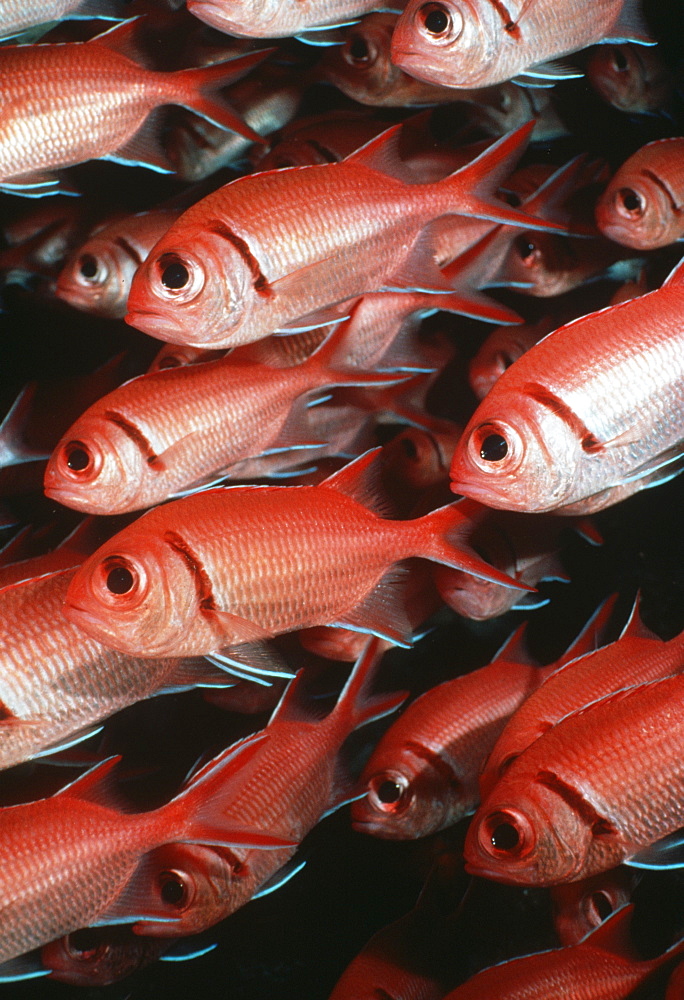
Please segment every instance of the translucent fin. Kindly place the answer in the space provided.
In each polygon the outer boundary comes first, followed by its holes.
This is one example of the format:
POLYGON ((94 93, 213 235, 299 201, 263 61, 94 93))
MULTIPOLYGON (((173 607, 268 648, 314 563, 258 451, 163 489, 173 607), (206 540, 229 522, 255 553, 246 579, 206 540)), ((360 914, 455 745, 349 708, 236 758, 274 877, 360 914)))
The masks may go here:
POLYGON ((102 725, 93 725, 75 732, 68 737, 46 748, 31 755, 29 759, 36 759, 49 756, 70 748, 87 740, 101 732, 105 726, 102 725))
POLYGON ((280 678, 292 678, 296 675, 284 669, 273 669, 264 664, 248 662, 248 659, 240 659, 238 652, 234 658, 227 654, 215 653, 204 658, 217 665, 222 669, 230 670, 236 666, 246 673, 261 676, 268 676, 280 678))
POLYGON ((684 868, 684 831, 680 829, 637 853, 623 863, 630 867, 654 870, 671 870, 684 868))
POLYGON ((163 962, 183 962, 193 960, 201 957, 215 950, 219 946, 215 942, 204 946, 192 945, 192 939, 186 940, 181 939, 167 952, 158 959, 163 962))
POLYGON ((536 79, 559 81, 561 80, 582 78, 585 74, 578 68, 568 63, 561 59, 555 59, 536 64, 526 69, 522 75, 536 79))
POLYGON ((0 467, 35 461, 46 460, 50 454, 33 449, 24 442, 23 433, 29 417, 37 385, 32 382, 27 385, 20 392, 0 425, 0 467))
POLYGON ((251 898, 253 900, 261 898, 279 889, 286 884, 305 867, 308 861, 304 860, 297 861, 293 859, 276 872, 276 874, 266 881, 258 891, 251 898))
POLYGON ((94 766, 55 794, 59 796, 78 799, 109 806, 112 800, 111 779, 111 773, 121 759, 121 755, 116 755, 105 759, 94 766))
POLYGON ((0 983, 16 982, 43 977, 50 975, 51 970, 44 968, 40 961, 40 950, 8 960, 0 965, 0 983))
POLYGON ((383 496, 381 485, 381 463, 377 460, 383 449, 375 448, 368 451, 327 478, 321 485, 341 492, 380 516, 388 516, 390 509, 389 500, 383 496))
POLYGON ((603 43, 618 44, 624 42, 632 42, 637 44, 650 45, 656 44, 651 35, 642 13, 642 0, 624 0, 621 6, 620 12, 616 21, 612 26, 608 37, 603 39, 603 43))
POLYGON ((349 612, 332 623, 333 627, 347 628, 352 630, 377 636, 397 645, 409 648, 413 642, 412 628, 407 615, 403 593, 407 577, 407 568, 398 565, 389 570, 366 598, 349 612))
POLYGON ((102 159, 130 166, 139 166, 161 173, 173 173, 175 168, 169 159, 161 142, 163 109, 152 110, 136 134, 122 147, 102 159))

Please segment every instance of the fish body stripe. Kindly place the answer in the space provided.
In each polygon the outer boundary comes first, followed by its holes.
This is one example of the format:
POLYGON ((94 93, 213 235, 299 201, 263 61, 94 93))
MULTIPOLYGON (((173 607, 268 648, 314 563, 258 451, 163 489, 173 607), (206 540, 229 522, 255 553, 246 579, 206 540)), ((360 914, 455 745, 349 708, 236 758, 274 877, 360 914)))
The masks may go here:
POLYGON ((542 405, 549 409, 563 420, 578 437, 582 448, 585 452, 592 453, 597 452, 603 449, 603 443, 589 430, 581 419, 561 398, 541 384, 535 383, 527 383, 523 388, 523 392, 542 405))
POLYGON ((576 812, 589 827, 594 835, 616 832, 614 826, 598 813, 594 807, 584 798, 580 792, 564 781, 557 775, 551 771, 543 770, 536 775, 536 782, 553 791, 561 797, 571 809, 576 812))
POLYGON ((167 530, 164 534, 164 540, 185 559, 192 571, 196 582, 200 606, 204 610, 216 610, 217 608, 210 577, 197 554, 177 532, 167 530))
POLYGON ((252 275, 254 289, 260 296, 269 297, 273 294, 271 286, 264 274, 258 261, 251 251, 247 243, 227 226, 219 220, 214 220, 208 226, 208 231, 220 236, 230 242, 241 256, 252 275))

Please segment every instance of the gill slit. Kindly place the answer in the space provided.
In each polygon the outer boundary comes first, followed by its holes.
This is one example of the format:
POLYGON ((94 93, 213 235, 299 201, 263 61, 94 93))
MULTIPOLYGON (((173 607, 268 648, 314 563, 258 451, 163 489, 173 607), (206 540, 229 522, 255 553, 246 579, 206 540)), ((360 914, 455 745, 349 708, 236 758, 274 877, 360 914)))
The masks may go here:
POLYGON ((263 272, 259 263, 246 242, 229 228, 226 224, 217 219, 209 222, 207 227, 209 231, 221 237, 231 244, 241 256, 252 276, 252 283, 257 294, 267 297, 271 297, 273 293, 271 286, 263 272))
POLYGON ((165 469, 165 465, 153 449, 151 443, 138 427, 117 411, 107 410, 104 414, 105 418, 110 420, 124 432, 136 445, 142 452, 148 465, 161 471, 165 469))
POLYGON ((211 611, 217 609, 211 580, 199 557, 183 537, 176 532, 169 530, 164 533, 164 541, 182 556, 192 571, 195 581, 201 611, 211 611))
POLYGON ((562 399, 542 385, 537 383, 527 383, 523 388, 524 392, 530 395, 533 399, 549 409, 563 420, 579 438, 582 449, 588 453, 595 453, 603 450, 604 445, 587 427, 581 419, 562 399))

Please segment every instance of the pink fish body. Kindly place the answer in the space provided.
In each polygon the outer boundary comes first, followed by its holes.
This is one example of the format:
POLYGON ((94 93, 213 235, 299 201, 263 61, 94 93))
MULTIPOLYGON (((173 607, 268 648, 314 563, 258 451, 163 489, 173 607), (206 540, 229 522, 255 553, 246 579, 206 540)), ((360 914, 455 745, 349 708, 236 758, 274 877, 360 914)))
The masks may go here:
POLYGON ((506 583, 508 578, 457 545, 457 539, 464 522, 455 504, 412 521, 390 521, 375 512, 373 452, 369 452, 319 485, 308 487, 239 487, 210 490, 152 510, 101 548, 78 571, 67 596, 65 615, 94 636, 123 651, 145 650, 145 655, 166 656, 173 650, 196 655, 314 625, 335 624, 372 632, 393 640, 405 641, 411 630, 395 591, 399 580, 389 572, 398 561, 414 556, 442 560, 506 583))
POLYGON ((188 8, 195 16, 213 27, 232 35, 271 38, 294 35, 305 32, 309 29, 349 23, 377 8, 377 0, 189 0, 188 8))
POLYGON ((435 266, 431 236, 423 231, 442 215, 473 215, 520 224, 526 215, 486 197, 517 160, 530 129, 528 125, 492 145, 474 161, 437 183, 405 184, 406 169, 395 152, 400 128, 388 130, 342 162, 263 172, 235 180, 194 205, 166 233, 137 272, 129 295, 127 322, 160 339, 197 346, 228 347, 257 340, 273 332, 331 321, 330 308, 367 292, 391 289, 424 289, 450 292, 452 287, 435 266))
POLYGON ((149 71, 118 50, 128 48, 132 29, 130 20, 87 42, 4 47, 0 53, 0 71, 6 83, 3 89, 3 118, 0 127, 0 187, 22 193, 49 193, 55 182, 52 171, 94 158, 107 157, 169 170, 161 151, 150 136, 146 145, 140 132, 151 113, 161 105, 172 103, 184 105, 229 127, 253 133, 210 92, 263 59, 263 55, 253 53, 217 66, 166 73, 149 71))
POLYGON ((548 61, 610 38, 620 37, 646 41, 647 37, 635 3, 630 0, 598 0, 589 7, 577 0, 516 0, 505 7, 490 0, 436 0, 427 4, 420 0, 409 0, 395 30, 392 43, 392 58, 395 63, 417 78, 456 88, 474 88, 485 87, 522 75, 545 82, 579 74, 561 65, 543 65, 548 61))
POLYGON ((33 26, 66 19, 101 18, 108 20, 120 20, 123 5, 115 0, 3 0, 0 9, 0 38, 11 37, 33 26))
POLYGON ((684 448, 684 430, 681 420, 684 380, 681 315, 684 300, 684 265, 679 265, 659 290, 571 322, 548 335, 504 372, 475 412, 458 443, 451 469, 452 489, 491 506, 530 512, 555 510, 564 514, 586 514, 607 506, 640 489, 665 480, 675 474, 684 448))

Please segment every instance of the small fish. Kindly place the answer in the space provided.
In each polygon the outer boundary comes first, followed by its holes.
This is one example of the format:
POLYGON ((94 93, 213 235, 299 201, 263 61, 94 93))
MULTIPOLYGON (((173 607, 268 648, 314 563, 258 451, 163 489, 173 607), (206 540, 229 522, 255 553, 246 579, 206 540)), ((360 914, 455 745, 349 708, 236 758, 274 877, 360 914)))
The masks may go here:
POLYGON ((642 147, 620 167, 596 205, 596 220, 598 227, 604 235, 622 245, 642 250, 648 250, 668 245, 684 237, 684 173, 682 166, 684 155, 684 138, 659 139, 642 147))
POLYGON ((681 828, 684 778, 681 749, 682 733, 678 710, 684 691, 684 677, 682 673, 617 691, 562 718, 513 760, 483 801, 470 826, 464 849, 469 872, 513 884, 552 885, 590 877, 627 861, 636 863, 648 848, 648 866, 657 868, 659 849, 653 845, 681 828))
POLYGON ((3 93, 5 108, 0 129, 0 188, 9 192, 34 196, 56 193, 60 187, 53 171, 94 158, 106 158, 168 172, 171 168, 159 142, 156 109, 167 104, 180 104, 258 142, 262 139, 246 126, 214 92, 261 61, 271 52, 254 52, 215 66, 162 73, 146 69, 128 56, 138 19, 126 21, 87 42, 1 47, 0 52, 0 72, 6 82, 3 93), (85 80, 92 80, 93 93, 89 93, 85 80))
POLYGON ((635 0, 597 0, 589 7, 575 0, 514 0, 506 5, 494 0, 437 0, 427 3, 422 0, 409 0, 399 19, 392 41, 392 59, 398 66, 420 79, 456 88, 481 88, 518 77, 527 85, 541 84, 581 76, 581 72, 563 63, 557 58, 599 42, 620 39, 652 44, 635 0))
POLYGON ((577 945, 524 956, 485 969, 445 996, 443 1000, 480 1000, 484 997, 495 997, 499 1000, 546 1000, 551 997, 565 996, 570 1000, 624 1000, 659 969, 674 961, 684 950, 684 939, 658 957, 644 961, 638 959, 628 933, 634 906, 627 906, 618 911, 577 945))
POLYGON ((500 376, 520 357, 524 354, 541 339, 560 325, 555 314, 548 314, 536 322, 514 326, 507 325, 498 328, 489 334, 478 351, 469 364, 469 382, 472 390, 479 400, 483 400, 500 376))
MULTIPOLYGON (((287 332, 331 322, 330 308, 365 293, 382 290, 452 292, 452 287, 434 263, 430 227, 436 218, 447 215, 478 216, 515 225, 529 222, 529 216, 489 197, 520 156, 530 132, 529 124, 494 144, 473 161, 437 183, 416 184, 397 179, 407 172, 397 153, 401 126, 393 127, 339 163, 269 171, 240 178, 196 203, 172 226, 137 272, 129 295, 127 322, 147 333, 170 342, 201 346, 228 347, 257 340, 274 332, 287 332)), ((557 228, 554 224, 534 221, 531 227, 557 228)))
POLYGON ((684 434, 679 417, 684 389, 684 355, 680 334, 680 317, 684 295, 684 263, 679 264, 659 290, 573 321, 545 337, 505 371, 476 410, 457 445, 451 470, 452 490, 497 508, 584 515, 599 510, 641 489, 666 481, 678 472, 684 452, 684 434))
POLYGON ((375 483, 379 468, 376 448, 317 485, 308 487, 235 487, 205 491, 148 512, 98 550, 78 571, 66 596, 65 615, 103 642, 134 655, 198 655, 316 625, 336 624, 404 643, 411 641, 411 628, 401 604, 401 574, 395 567, 398 562, 416 556, 453 565, 520 589, 529 589, 514 582, 459 545, 458 539, 467 523, 454 503, 415 520, 393 521, 376 512, 384 508, 375 483))
POLYGON ((168 229, 181 212, 170 209, 158 209, 117 220, 101 228, 80 247, 65 264, 57 280, 56 295, 78 309, 100 316, 111 318, 124 318, 131 282, 136 271, 158 240, 168 229))
POLYGON ((107 804, 106 780, 119 758, 108 758, 49 798, 0 809, 0 823, 2 863, 0 917, 4 931, 0 945, 0 974, 11 975, 11 959, 89 924, 159 918, 152 894, 147 890, 144 857, 152 850, 170 842, 210 843, 219 846, 249 845, 276 849, 291 841, 247 829, 224 818, 222 810, 226 803, 222 793, 231 776, 249 761, 267 736, 259 736, 219 755, 167 805, 144 813, 125 813, 107 804))
POLYGON ((557 936, 563 946, 573 946, 578 944, 592 931, 601 925, 610 915, 628 904, 639 878, 636 870, 622 866, 613 870, 601 873, 588 879, 552 887, 553 921, 557 936))
POLYGON ((662 61, 657 48, 625 43, 599 46, 591 53, 586 65, 586 78, 602 98, 614 107, 629 114, 657 113, 669 104, 674 90, 674 76, 662 61))

